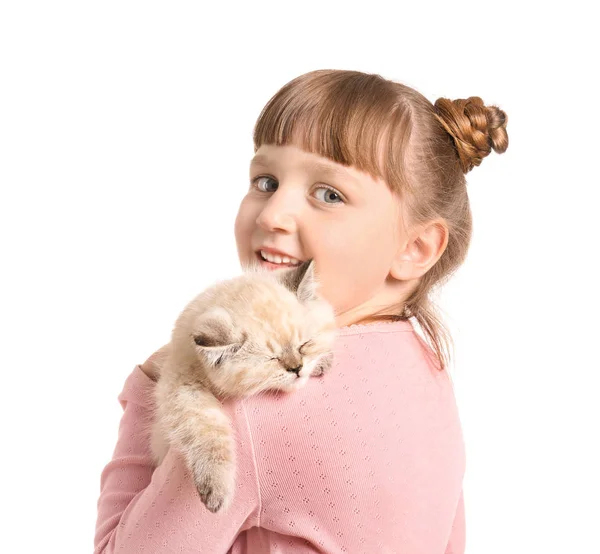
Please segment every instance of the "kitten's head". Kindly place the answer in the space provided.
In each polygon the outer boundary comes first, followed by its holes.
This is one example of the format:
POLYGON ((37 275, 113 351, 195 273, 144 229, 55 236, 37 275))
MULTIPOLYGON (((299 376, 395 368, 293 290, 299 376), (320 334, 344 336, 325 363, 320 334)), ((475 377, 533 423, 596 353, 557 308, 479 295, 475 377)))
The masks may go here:
POLYGON ((330 353, 335 334, 335 316, 332 306, 318 295, 318 283, 315 276, 313 261, 309 260, 294 268, 269 271, 256 266, 246 267, 244 275, 215 285, 192 302, 188 307, 180 338, 192 345, 204 375, 216 392, 223 395, 246 395, 269 389, 294 390, 305 384, 314 368, 330 353))

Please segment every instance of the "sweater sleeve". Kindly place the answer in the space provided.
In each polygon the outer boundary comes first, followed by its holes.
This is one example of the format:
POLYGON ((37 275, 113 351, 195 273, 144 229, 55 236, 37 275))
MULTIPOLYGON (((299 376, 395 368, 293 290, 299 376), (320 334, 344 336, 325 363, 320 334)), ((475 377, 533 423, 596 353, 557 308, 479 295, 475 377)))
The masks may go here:
POLYGON ((94 543, 95 553, 110 552, 107 546, 116 529, 125 510, 139 500, 143 492, 150 483, 154 468, 151 461, 147 442, 144 438, 150 421, 153 407, 152 396, 154 382, 142 372, 138 365, 126 380, 118 399, 123 409, 123 414, 120 422, 118 437, 111 461, 104 467, 100 480, 100 494, 97 506, 98 510, 94 543))
MULTIPOLYGON (((243 457, 240 463, 244 470, 239 480, 232 507, 225 513, 211 514, 202 503, 181 458, 171 449, 157 469, 152 463, 149 445, 149 430, 153 415, 153 391, 156 383, 137 365, 127 379, 118 399, 123 409, 117 441, 111 461, 106 465, 101 474, 93 554, 112 554, 116 552, 159 552, 163 553, 200 552, 222 553, 227 551, 238 534, 256 523, 258 511, 258 499, 253 468, 243 457)), ((241 412, 241 408, 232 407, 233 416, 241 412)))
POLYGON ((445 554, 464 554, 465 550, 465 520, 464 497, 464 491, 461 491, 461 493, 457 507, 451 533, 445 552, 445 554))

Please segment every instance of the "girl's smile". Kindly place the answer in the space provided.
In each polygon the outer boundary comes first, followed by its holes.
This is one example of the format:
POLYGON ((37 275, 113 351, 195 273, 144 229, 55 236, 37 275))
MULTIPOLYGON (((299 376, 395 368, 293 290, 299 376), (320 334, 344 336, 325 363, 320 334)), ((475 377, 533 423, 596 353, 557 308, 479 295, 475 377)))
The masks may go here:
POLYGON ((268 269, 278 269, 286 267, 295 267, 305 260, 300 260, 286 253, 276 249, 267 247, 266 246, 258 249, 256 253, 259 263, 259 265, 268 269))

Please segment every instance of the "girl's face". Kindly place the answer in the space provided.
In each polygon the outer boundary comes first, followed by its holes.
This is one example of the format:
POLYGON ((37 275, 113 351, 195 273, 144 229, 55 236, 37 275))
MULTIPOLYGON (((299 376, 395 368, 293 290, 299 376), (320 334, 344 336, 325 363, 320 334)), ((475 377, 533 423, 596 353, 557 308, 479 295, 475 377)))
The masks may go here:
MULTIPOLYGON (((239 259, 242 265, 257 261, 266 268, 274 270, 289 264, 276 265, 263 259, 261 252, 275 251, 301 261, 314 258, 316 276, 321 284, 320 293, 335 308, 338 327, 355 323, 380 310, 401 301, 402 283, 392 277, 390 271, 400 249, 407 245, 402 231, 399 202, 384 182, 354 168, 341 165, 292 145, 281 146, 263 145, 258 150, 250 165, 250 189, 241 202, 235 224, 235 234, 239 259)), ((282 259, 270 258, 276 262, 282 259)))

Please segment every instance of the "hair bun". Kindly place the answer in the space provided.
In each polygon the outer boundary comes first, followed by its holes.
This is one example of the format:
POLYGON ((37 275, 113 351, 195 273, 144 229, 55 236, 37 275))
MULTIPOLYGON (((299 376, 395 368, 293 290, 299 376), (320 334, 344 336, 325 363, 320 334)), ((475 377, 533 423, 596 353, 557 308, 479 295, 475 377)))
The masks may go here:
POLYGON ((492 148, 498 153, 502 153, 508 148, 508 136, 506 131, 507 117, 504 111, 495 106, 485 106, 481 98, 474 96, 467 99, 450 100, 445 98, 438 98, 434 105, 436 117, 452 137, 456 146, 463 172, 467 173, 475 166, 479 166, 483 158, 490 154, 492 148))

